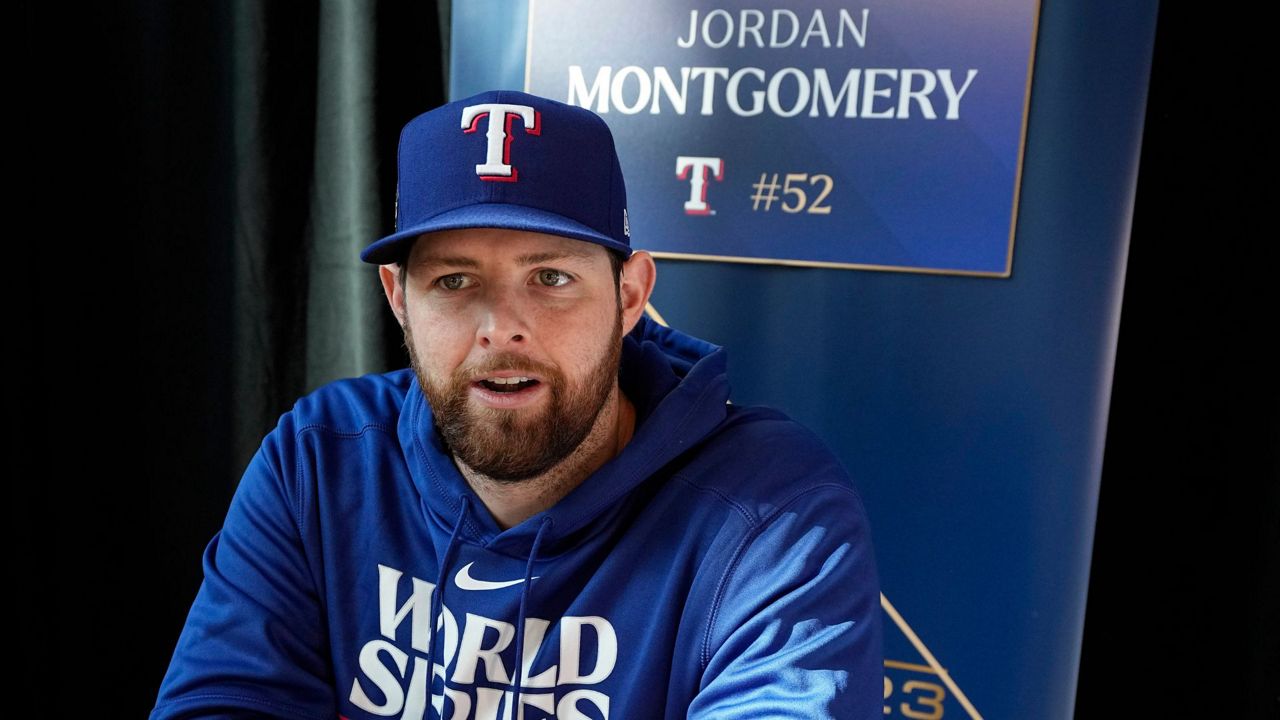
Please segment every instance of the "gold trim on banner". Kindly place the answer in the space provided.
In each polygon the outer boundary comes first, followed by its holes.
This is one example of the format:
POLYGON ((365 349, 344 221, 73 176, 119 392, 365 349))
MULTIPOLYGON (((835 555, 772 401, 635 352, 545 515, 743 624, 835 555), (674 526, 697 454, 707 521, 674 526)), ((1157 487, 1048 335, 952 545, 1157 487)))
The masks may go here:
POLYGON ((883 610, 888 613, 895 623, 915 648, 918 653, 923 657, 965 709, 973 720, 982 720, 982 717, 950 676, 889 601, 885 595, 881 592, 881 605, 883 610))
POLYGON ((912 671, 937 675, 936 671, 930 666, 885 659, 884 663, 885 667, 912 671))
POLYGON ((1026 81, 1024 91, 1024 102, 1022 114, 1022 124, 1019 145, 1018 161, 1016 167, 1013 201, 1005 272, 1003 277, 1010 277, 1020 199, 1021 185, 1025 153, 1030 101, 1038 35, 1038 27, 1041 8, 1041 2, 1037 1, 1034 15, 1026 81))
POLYGON ((1002 273, 902 266, 783 259, 679 253, 664 251, 649 251, 652 256, 659 259, 740 263, 745 264, 768 265, 795 267, 809 267, 882 271, 927 274, 1003 278, 1009 278, 1011 273, 1007 264, 1006 271, 1002 273))

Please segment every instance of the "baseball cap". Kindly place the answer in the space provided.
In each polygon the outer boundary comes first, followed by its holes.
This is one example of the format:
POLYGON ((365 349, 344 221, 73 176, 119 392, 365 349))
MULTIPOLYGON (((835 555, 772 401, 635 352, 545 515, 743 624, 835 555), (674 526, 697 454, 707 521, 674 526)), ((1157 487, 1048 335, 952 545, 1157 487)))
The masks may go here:
POLYGON ((600 117, 585 109, 517 91, 490 91, 438 107, 411 120, 402 130, 399 144, 395 232, 372 243, 361 252, 361 260, 378 265, 399 262, 414 240, 423 233, 457 228, 492 227, 548 233, 595 243, 630 257, 631 251, 624 182, 611 131, 600 117))

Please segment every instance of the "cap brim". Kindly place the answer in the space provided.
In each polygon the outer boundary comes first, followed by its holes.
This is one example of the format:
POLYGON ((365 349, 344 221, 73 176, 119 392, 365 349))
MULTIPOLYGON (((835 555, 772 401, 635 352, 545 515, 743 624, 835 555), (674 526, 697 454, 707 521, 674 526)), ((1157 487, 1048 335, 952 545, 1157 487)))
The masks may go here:
POLYGON ((503 203, 484 203, 464 206, 435 216, 425 221, 380 239, 363 250, 360 256, 362 261, 374 264, 384 265, 398 262, 406 249, 404 245, 424 233, 460 228, 502 228, 551 234, 595 243, 630 257, 632 248, 581 223, 557 214, 529 207, 503 203))

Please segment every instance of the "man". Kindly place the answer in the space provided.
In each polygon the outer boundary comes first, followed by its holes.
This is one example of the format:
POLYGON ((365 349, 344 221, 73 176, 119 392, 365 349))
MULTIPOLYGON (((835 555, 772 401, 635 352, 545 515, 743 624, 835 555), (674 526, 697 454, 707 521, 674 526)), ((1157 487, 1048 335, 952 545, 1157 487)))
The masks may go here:
POLYGON ((370 245, 361 258, 377 265, 391 309, 403 327, 413 368, 332 383, 299 400, 267 437, 236 492, 224 527, 205 550, 205 576, 151 717, 268 716, 287 718, 870 718, 882 716, 882 659, 878 580, 865 512, 844 470, 818 439, 776 411, 730 405, 723 349, 656 324, 643 315, 656 278, 652 257, 631 249, 622 175, 608 128, 591 112, 521 93, 494 91, 446 105, 410 121, 400 137, 397 232, 370 245))

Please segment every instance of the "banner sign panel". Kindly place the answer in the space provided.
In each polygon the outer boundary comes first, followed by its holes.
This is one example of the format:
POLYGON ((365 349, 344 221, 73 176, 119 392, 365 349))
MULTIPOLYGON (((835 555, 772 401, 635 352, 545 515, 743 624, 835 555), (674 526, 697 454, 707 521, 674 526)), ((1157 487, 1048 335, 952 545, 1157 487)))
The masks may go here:
POLYGON ((1009 276, 1038 9, 1037 0, 950 2, 781 3, 747 9, 709 3, 536 0, 529 9, 525 90, 597 111, 613 128, 629 184, 630 216, 636 245, 666 257, 1009 276))

